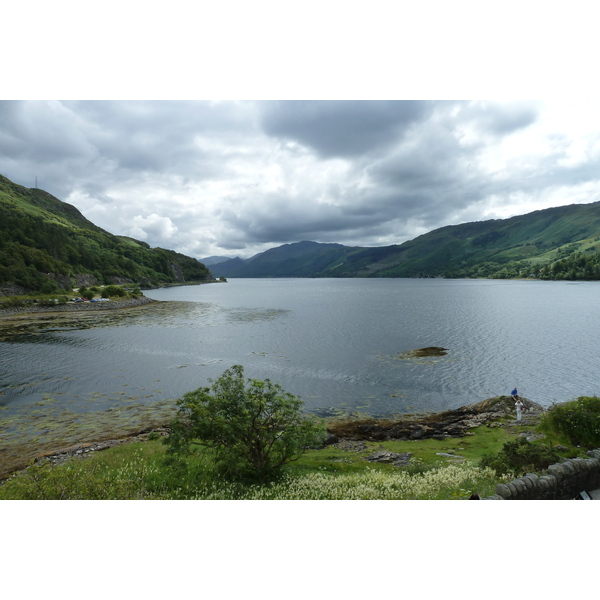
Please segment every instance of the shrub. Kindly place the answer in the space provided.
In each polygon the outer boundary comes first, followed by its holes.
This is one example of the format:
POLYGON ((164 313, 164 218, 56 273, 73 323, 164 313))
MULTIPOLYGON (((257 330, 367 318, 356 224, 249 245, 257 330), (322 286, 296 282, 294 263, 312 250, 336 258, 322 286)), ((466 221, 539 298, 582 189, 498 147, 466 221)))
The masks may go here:
POLYGON ((540 428, 544 431, 564 436, 573 444, 589 447, 600 447, 600 398, 582 396, 575 400, 552 406, 541 418, 540 428))
POLYGON ((183 396, 178 402, 178 417, 170 424, 171 434, 164 440, 170 454, 183 455, 188 454, 193 443, 214 450, 214 463, 222 474, 235 477, 250 476, 262 482, 271 478, 279 467, 300 457, 306 449, 319 443, 325 438, 325 425, 300 413, 302 404, 299 398, 283 391, 281 387, 267 379, 263 381, 248 379, 246 387, 242 365, 235 365, 229 369, 209 388, 200 388, 183 396))
POLYGON ((105 296, 110 297, 123 297, 127 295, 127 294, 123 288, 114 285, 110 285, 105 287, 103 292, 105 296))
POLYGON ((517 473, 523 473, 529 471, 538 471, 546 469, 548 466, 560 460, 560 456, 551 446, 547 446, 543 444, 532 444, 524 437, 520 437, 513 441, 506 442, 500 452, 495 455, 485 455, 480 462, 480 466, 484 468, 488 467, 500 474, 517 473))

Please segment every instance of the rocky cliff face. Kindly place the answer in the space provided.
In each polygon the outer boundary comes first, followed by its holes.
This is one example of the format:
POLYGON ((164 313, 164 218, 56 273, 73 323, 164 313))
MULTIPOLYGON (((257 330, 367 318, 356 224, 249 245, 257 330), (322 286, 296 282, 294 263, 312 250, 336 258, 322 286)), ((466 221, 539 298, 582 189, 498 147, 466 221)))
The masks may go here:
POLYGON ((183 274, 182 270, 179 265, 175 263, 170 263, 170 267, 178 283, 185 283, 185 278, 183 274))

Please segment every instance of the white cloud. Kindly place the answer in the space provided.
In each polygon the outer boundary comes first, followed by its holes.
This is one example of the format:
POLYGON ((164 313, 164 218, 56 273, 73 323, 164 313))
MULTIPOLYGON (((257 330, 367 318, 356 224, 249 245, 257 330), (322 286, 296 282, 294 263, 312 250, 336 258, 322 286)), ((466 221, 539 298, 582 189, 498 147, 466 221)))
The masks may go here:
POLYGON ((139 237, 144 240, 150 239, 162 241, 164 243, 172 240, 178 231, 177 227, 173 224, 169 217, 161 216, 153 213, 146 217, 137 214, 132 220, 132 225, 129 230, 130 237, 139 237))

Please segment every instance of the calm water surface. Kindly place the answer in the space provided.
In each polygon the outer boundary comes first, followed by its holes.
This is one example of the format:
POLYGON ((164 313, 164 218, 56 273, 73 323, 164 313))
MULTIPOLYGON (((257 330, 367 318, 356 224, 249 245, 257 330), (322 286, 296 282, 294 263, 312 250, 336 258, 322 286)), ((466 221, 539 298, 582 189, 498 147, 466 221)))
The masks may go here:
POLYGON ((247 376, 280 382, 285 390, 301 396, 308 410, 322 415, 356 411, 373 415, 453 408, 499 394, 508 394, 515 385, 523 395, 543 405, 600 392, 600 375, 596 355, 600 333, 600 320, 596 317, 599 283, 472 280, 350 279, 232 279, 229 283, 151 290, 145 295, 165 302, 138 309, 117 312, 22 335, 0 343, 0 418, 49 398, 81 411, 154 403, 178 397, 214 379, 232 364, 244 364, 247 376), (400 356, 404 352, 427 346, 443 346, 449 352, 443 357, 406 360, 400 356))

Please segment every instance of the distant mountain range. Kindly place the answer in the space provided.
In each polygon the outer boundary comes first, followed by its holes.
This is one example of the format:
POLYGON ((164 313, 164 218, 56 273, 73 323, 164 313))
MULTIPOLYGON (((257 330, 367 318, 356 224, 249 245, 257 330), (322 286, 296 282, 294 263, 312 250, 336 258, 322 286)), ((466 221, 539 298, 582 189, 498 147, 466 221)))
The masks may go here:
POLYGON ((535 277, 546 279, 600 279, 600 202, 566 206, 541 210, 507 219, 482 221, 443 227, 401 244, 382 247, 353 247, 304 241, 273 248, 247 259, 236 258, 214 263, 211 267, 216 277, 449 277, 494 277, 498 278, 535 277))
POLYGON ((73 286, 115 283, 134 283, 146 287, 166 283, 200 282, 212 279, 211 270, 195 259, 167 249, 151 248, 147 243, 127 237, 113 235, 98 227, 88 220, 74 207, 37 188, 30 189, 17 185, 0 175, 0 295, 10 295, 33 291, 51 294, 71 290, 73 286))
POLYGON ((37 188, 30 189, 17 185, 0 175, 0 296, 35 291, 53 293, 79 286, 112 283, 134 283, 146 287, 167 283, 201 282, 223 277, 489 277, 501 278, 534 277, 545 279, 600 279, 600 202, 552 208, 502 220, 492 220, 442 227, 399 245, 380 247, 350 247, 339 244, 304 241, 273 248, 247 259, 214 256, 200 261, 167 249, 151 248, 147 243, 127 237, 113 235, 91 223, 74 207, 37 188))
POLYGON ((210 256, 212 257, 208 257, 200 259, 199 258, 200 262, 201 262, 207 266, 211 266, 217 264, 233 259, 235 257, 225 256, 210 256))

